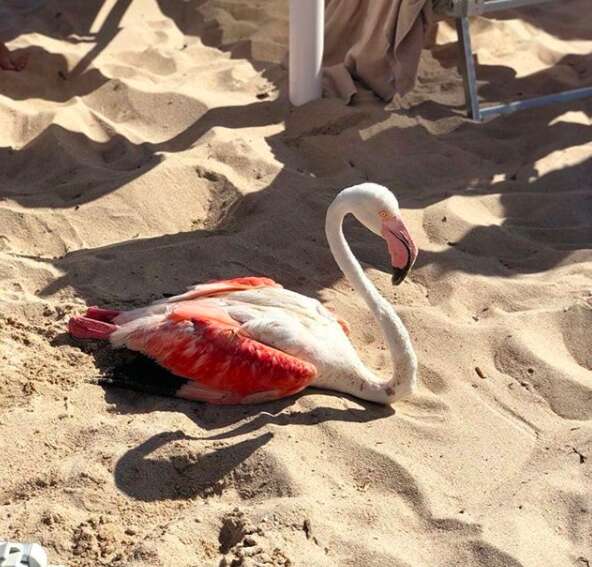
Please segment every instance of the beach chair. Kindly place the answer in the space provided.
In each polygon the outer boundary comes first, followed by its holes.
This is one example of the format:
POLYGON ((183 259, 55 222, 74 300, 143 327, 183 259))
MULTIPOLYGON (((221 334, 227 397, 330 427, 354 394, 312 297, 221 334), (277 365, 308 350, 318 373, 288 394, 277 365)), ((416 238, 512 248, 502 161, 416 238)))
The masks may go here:
MULTIPOLYGON (((468 116, 478 122, 488 117, 509 113, 524 109, 539 107, 555 103, 572 101, 592 95, 592 86, 506 103, 495 104, 481 107, 478 99, 476 69, 471 43, 469 20, 471 16, 484 15, 498 11, 529 6, 554 1, 562 2, 566 0, 432 0, 436 15, 455 18, 458 35, 461 61, 460 65, 464 83, 468 116)), ((297 106, 321 97, 321 89, 324 23, 324 0, 290 0, 290 101, 297 106)))
POLYGON ((477 90, 477 81, 475 63, 471 43, 469 20, 471 16, 484 15, 498 11, 523 7, 549 2, 555 0, 434 0, 434 7, 437 14, 455 18, 459 44, 460 56, 460 65, 464 83, 467 111, 468 116, 474 120, 480 121, 488 117, 509 113, 524 109, 540 107, 555 103, 572 101, 592 96, 592 86, 506 103, 495 104, 482 107, 479 102, 477 90))

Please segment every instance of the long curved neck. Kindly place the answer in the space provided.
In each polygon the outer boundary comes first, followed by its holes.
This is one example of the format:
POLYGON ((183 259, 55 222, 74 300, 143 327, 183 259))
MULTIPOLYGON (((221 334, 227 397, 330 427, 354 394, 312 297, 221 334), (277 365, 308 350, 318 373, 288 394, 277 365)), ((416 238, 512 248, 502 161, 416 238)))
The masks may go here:
POLYGON ((408 395, 415 389, 416 383, 417 360, 408 331, 390 303, 385 300, 366 276, 348 244, 343 233, 343 219, 348 213, 355 214, 354 204, 348 199, 340 196, 331 205, 327 213, 325 230, 329 245, 336 262, 357 293, 362 297, 378 322, 391 355, 393 375, 389 381, 382 381, 370 370, 362 365, 358 377, 360 390, 349 392, 361 398, 382 403, 390 403, 408 395))

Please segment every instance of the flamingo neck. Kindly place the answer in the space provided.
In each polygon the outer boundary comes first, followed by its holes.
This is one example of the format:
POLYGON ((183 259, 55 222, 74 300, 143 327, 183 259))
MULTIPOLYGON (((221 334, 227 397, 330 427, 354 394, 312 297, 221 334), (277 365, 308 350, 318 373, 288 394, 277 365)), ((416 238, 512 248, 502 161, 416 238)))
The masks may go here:
POLYGON ((393 369, 392 378, 386 381, 379 378, 361 362, 356 370, 356 383, 352 384, 348 381, 343 381, 348 393, 367 400, 382 403, 391 403, 412 393, 416 385, 417 360, 408 331, 390 303, 383 298, 368 278, 351 250, 343 233, 343 220, 348 213, 356 216, 356 208, 355 193, 345 197, 341 194, 328 209, 325 229, 330 249, 338 265, 355 290, 364 300, 379 324, 390 353, 393 369))

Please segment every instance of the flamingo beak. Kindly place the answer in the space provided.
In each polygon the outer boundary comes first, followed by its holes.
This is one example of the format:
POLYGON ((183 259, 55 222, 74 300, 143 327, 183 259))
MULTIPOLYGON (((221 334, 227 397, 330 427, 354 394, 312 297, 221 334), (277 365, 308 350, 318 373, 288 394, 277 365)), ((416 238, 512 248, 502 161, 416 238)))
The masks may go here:
POLYGON ((396 215, 382 222, 382 234, 387 243, 392 265, 393 271, 392 281, 394 285, 398 285, 402 283, 408 274, 414 263, 418 254, 418 250, 400 216, 396 215))

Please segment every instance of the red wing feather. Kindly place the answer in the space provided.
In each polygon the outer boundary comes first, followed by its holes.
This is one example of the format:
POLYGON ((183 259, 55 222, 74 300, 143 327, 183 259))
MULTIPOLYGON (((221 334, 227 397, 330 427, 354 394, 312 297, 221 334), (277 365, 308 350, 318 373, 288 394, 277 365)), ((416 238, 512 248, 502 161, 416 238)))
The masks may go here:
POLYGON ((266 277, 253 277, 243 277, 225 280, 211 281, 207 283, 198 285, 181 295, 169 298, 168 302, 175 302, 219 295, 235 291, 240 291, 248 289, 266 287, 283 287, 271 279, 266 277))
POLYGON ((253 402, 288 396, 305 388, 317 375, 316 369, 313 365, 252 339, 241 330, 239 324, 230 318, 223 310, 200 306, 196 303, 189 302, 175 307, 169 318, 156 328, 141 328, 130 333, 125 342, 128 348, 141 352, 151 357, 174 374, 196 382, 195 397, 215 403, 230 403, 253 402))

